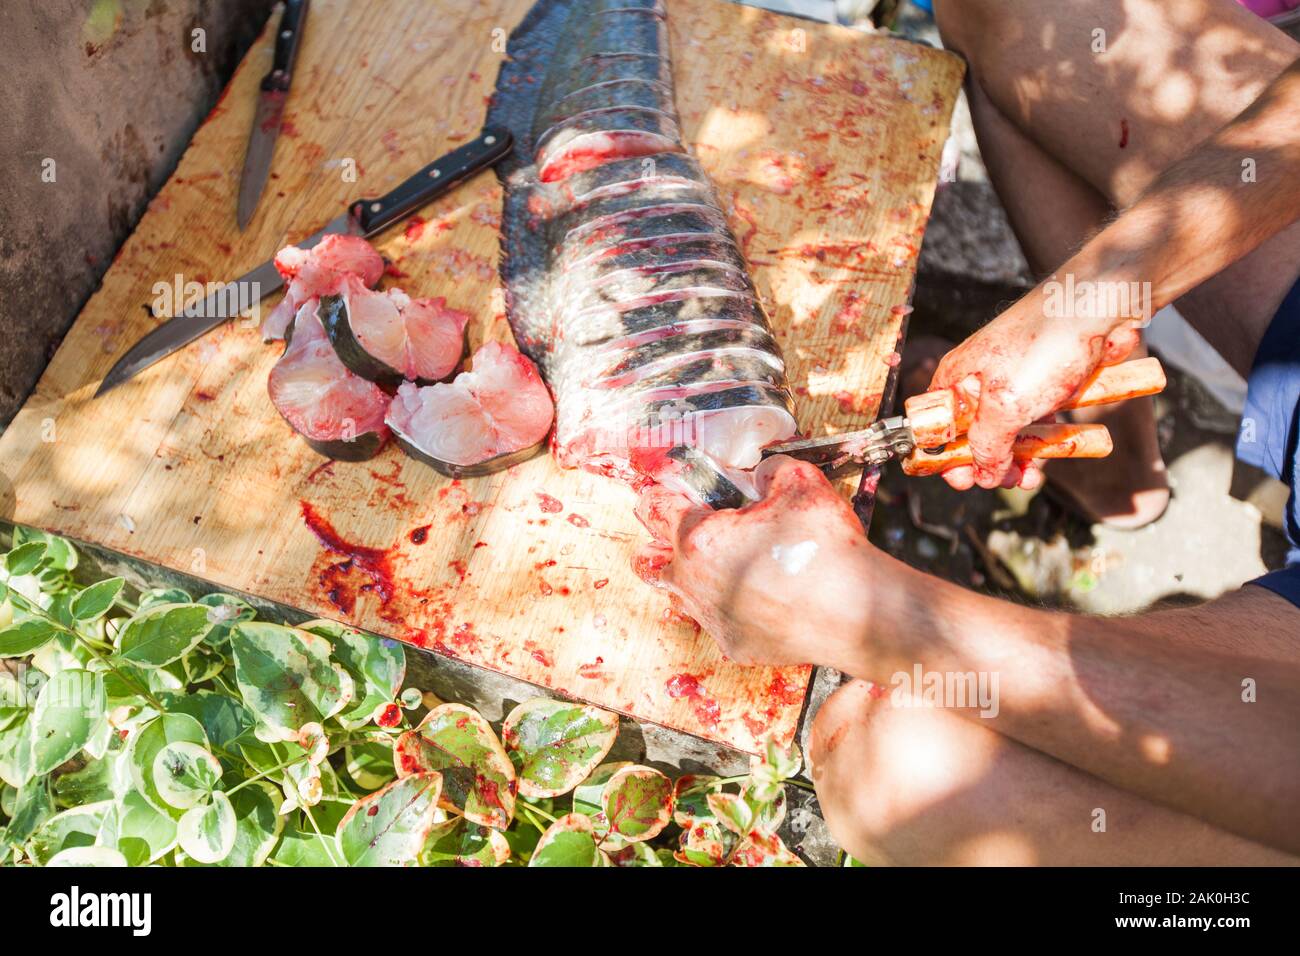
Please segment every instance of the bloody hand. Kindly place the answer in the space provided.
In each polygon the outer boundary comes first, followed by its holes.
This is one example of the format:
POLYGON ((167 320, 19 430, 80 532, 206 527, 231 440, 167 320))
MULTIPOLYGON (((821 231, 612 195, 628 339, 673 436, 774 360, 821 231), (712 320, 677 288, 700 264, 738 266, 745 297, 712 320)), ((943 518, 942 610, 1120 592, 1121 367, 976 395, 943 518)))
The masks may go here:
POLYGON ((866 586, 875 554, 849 504, 837 494, 823 474, 812 465, 778 455, 763 462, 754 474, 761 500, 739 510, 712 511, 660 486, 643 493, 636 513, 656 540, 634 556, 634 568, 643 579, 672 593, 674 602, 717 640, 726 656, 740 663, 810 663, 835 665, 848 658, 849 645, 863 630, 867 604, 866 586))
POLYGON ((1094 332, 1097 324, 1084 319, 1046 318, 1034 307, 1037 291, 994 320, 942 358, 929 388, 956 388, 976 405, 976 416, 968 434, 974 465, 949 469, 943 476, 953 487, 963 490, 977 484, 983 487, 1037 487, 1044 477, 1038 462, 1013 460, 1011 448, 1017 433, 1026 426, 1049 417, 1068 400, 1099 365, 1120 362, 1139 342, 1139 332, 1132 322, 1123 323, 1104 333, 1094 332))

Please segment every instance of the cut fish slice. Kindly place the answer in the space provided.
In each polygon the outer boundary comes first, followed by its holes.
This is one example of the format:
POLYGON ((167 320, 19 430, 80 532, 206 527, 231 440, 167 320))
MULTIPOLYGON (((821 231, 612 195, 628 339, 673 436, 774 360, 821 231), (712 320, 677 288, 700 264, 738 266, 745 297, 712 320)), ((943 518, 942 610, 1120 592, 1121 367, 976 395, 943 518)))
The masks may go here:
POLYGON ((368 289, 357 276, 346 276, 336 284, 336 293, 321 298, 320 318, 340 359, 352 372, 386 387, 395 387, 406 379, 424 385, 447 379, 467 355, 468 344, 465 332, 469 314, 446 306, 444 298, 412 299, 398 288, 381 292, 368 289))
POLYGON ((289 340, 285 351, 271 371, 268 381, 268 392, 277 410, 314 450, 327 457, 347 461, 360 461, 373 457, 383 445, 388 433, 384 420, 390 397, 378 387, 348 370, 335 353, 317 313, 319 300, 312 298, 303 303, 287 332, 289 340))
POLYGON ((556 182, 609 161, 680 150, 678 127, 674 118, 657 110, 628 108, 592 111, 572 117, 553 127, 541 138, 537 156, 541 182, 556 182))
POLYGON ((446 475, 457 478, 488 474, 512 466, 543 451, 555 412, 553 402, 534 364, 512 347, 490 341, 474 353, 472 370, 460 374, 452 383, 421 387, 409 382, 400 386, 385 419, 404 451, 446 475))
POLYGON ((305 250, 291 245, 281 249, 274 259, 275 266, 287 283, 284 297, 264 320, 261 329, 264 341, 281 340, 302 304, 311 298, 324 296, 335 292, 337 283, 348 275, 355 276, 366 287, 374 288, 384 273, 384 262, 378 252, 362 237, 343 234, 332 234, 324 237, 312 248, 305 250))

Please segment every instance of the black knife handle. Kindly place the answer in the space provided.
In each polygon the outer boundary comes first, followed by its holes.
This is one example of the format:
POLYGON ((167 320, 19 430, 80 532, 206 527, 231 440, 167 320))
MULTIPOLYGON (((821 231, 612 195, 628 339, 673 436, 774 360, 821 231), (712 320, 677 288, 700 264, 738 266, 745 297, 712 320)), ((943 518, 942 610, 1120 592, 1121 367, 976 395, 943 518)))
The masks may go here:
POLYGON ((443 194, 470 176, 494 164, 509 153, 514 142, 509 130, 489 127, 484 129, 474 140, 448 153, 429 164, 384 196, 376 199, 361 199, 352 204, 350 211, 359 224, 364 235, 370 236, 443 194))
POLYGON ((300 44, 302 32, 311 0, 285 0, 285 7, 276 36, 274 57, 271 71, 262 79, 261 86, 262 91, 288 91, 300 44))

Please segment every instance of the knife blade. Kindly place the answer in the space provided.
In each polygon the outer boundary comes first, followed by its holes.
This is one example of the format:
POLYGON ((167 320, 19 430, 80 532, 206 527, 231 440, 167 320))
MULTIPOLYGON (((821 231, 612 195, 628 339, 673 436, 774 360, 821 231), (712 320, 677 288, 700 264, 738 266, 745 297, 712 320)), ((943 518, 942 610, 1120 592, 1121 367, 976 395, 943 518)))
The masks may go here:
MULTIPOLYGON (((308 250, 331 233, 349 233, 368 238, 450 190, 469 177, 499 161, 511 151, 514 142, 508 130, 488 126, 475 139, 426 165, 383 197, 353 201, 348 210, 296 245, 308 250)), ((96 398, 238 314, 284 284, 272 257, 232 282, 220 286, 202 301, 194 303, 141 338, 111 367, 95 394, 96 398)))
POLYGON ((259 96, 241 175, 237 209, 238 228, 242 231, 251 219, 269 174, 275 145, 281 130, 283 115, 310 0, 286 0, 276 39, 272 68, 261 81, 259 96))

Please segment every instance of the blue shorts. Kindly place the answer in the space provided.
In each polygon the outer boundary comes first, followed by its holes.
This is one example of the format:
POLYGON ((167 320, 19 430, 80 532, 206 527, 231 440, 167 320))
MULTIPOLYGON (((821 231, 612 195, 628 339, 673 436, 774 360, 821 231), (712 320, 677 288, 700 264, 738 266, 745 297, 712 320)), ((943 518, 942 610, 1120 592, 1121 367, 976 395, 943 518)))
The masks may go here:
POLYGON ((1296 283, 1284 300, 1260 343, 1248 383, 1248 392, 1236 449, 1237 457, 1281 480, 1290 488, 1285 517, 1285 530, 1290 545, 1286 568, 1269 573, 1249 583, 1268 588, 1300 608, 1300 435, 1300 282, 1296 283))

